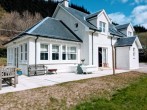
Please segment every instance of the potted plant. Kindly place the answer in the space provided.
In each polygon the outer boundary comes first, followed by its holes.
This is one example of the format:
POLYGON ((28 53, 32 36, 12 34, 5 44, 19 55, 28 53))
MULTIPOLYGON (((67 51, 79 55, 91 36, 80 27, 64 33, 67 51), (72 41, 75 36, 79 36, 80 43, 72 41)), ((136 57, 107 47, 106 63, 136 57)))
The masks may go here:
POLYGON ((16 68, 17 73, 18 75, 22 75, 22 72, 20 68, 16 68))
POLYGON ((85 59, 81 59, 82 64, 84 64, 85 59))

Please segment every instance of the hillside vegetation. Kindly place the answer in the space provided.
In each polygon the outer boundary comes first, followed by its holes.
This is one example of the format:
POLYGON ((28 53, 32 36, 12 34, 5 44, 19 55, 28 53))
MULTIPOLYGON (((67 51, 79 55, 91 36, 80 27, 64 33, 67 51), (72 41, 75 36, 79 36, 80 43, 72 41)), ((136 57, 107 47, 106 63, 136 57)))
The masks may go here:
MULTIPOLYGON (((11 38, 16 36, 28 28, 32 26, 45 17, 49 16, 50 17, 51 17, 57 6, 58 2, 54 2, 53 0, 44 1, 46 0, 0 0, 0 48, 4 47, 1 45, 5 42, 9 41, 11 38)), ((70 8, 71 7, 75 9, 79 10, 86 13, 90 13, 90 12, 86 10, 83 6, 78 6, 74 4, 70 4, 70 8)))

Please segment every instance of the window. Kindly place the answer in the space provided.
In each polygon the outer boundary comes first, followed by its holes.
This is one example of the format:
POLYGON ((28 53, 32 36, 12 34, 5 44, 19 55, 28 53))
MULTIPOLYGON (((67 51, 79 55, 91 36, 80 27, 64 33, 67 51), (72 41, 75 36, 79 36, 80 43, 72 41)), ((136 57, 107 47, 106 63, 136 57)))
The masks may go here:
POLYGON ((106 30, 106 23, 105 23, 101 21, 99 23, 99 30, 100 28, 101 32, 105 32, 106 30))
POLYGON ((66 60, 66 46, 62 46, 62 60, 66 60))
POLYGON ((68 59, 69 60, 76 60, 77 53, 76 52, 76 47, 67 47, 68 59))
POLYGON ((135 57, 135 48, 133 48, 133 57, 135 57))
POLYGON ((44 44, 41 44, 41 48, 40 57, 41 60, 48 60, 48 45, 44 44))
POLYGON ((129 37, 132 36, 132 32, 129 31, 128 34, 129 37))
POLYGON ((78 28, 78 23, 75 23, 75 28, 78 28))
POLYGON ((8 62, 12 62, 13 60, 13 49, 12 48, 8 48, 8 62))
POLYGON ((25 46, 25 60, 27 60, 27 43, 23 46, 25 46))
POLYGON ((57 45, 52 45, 52 60, 59 60, 59 46, 57 45))
POLYGON ((23 45, 20 46, 21 56, 21 62, 23 59, 23 45))
POLYGON ((107 50, 108 52, 107 48, 102 48, 102 52, 103 56, 102 55, 103 59, 103 63, 107 63, 107 50))

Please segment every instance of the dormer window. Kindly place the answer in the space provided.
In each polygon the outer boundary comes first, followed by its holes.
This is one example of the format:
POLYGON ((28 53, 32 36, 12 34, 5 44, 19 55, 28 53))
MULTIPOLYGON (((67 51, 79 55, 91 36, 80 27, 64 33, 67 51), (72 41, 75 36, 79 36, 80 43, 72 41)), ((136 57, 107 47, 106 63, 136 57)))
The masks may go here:
POLYGON ((128 34, 129 38, 130 37, 132 36, 132 32, 129 31, 128 34))
POLYGON ((100 31, 105 33, 106 31, 106 23, 101 21, 99 23, 99 29, 102 30, 100 31))

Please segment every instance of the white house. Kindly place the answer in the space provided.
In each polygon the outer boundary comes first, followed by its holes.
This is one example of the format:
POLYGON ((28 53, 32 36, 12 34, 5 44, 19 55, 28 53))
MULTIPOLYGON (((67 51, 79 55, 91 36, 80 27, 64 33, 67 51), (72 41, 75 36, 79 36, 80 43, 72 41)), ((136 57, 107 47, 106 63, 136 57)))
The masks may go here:
POLYGON ((35 64, 44 64, 50 68, 58 69, 58 72, 70 72, 74 70, 75 65, 81 63, 81 59, 85 59, 84 65, 94 65, 98 67, 108 68, 112 68, 112 46, 116 47, 115 48, 115 63, 116 68, 121 69, 134 69, 139 67, 138 49, 142 48, 139 40, 137 36, 134 36, 134 28, 130 23, 128 24, 114 26, 108 16, 104 9, 92 14, 87 14, 79 11, 68 6, 68 1, 64 1, 58 5, 52 17, 47 17, 27 30, 16 37, 6 44, 5 45, 7 48, 7 65, 13 65, 21 68, 24 74, 28 74, 28 65, 35 64))

